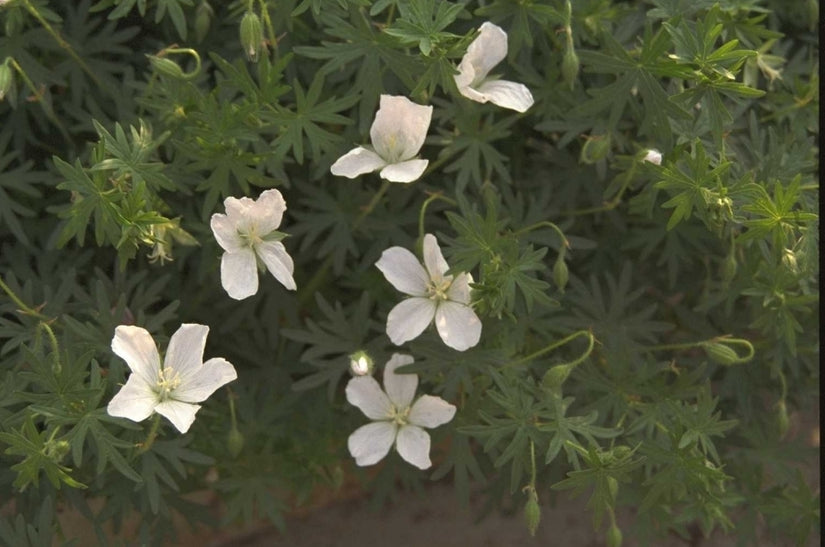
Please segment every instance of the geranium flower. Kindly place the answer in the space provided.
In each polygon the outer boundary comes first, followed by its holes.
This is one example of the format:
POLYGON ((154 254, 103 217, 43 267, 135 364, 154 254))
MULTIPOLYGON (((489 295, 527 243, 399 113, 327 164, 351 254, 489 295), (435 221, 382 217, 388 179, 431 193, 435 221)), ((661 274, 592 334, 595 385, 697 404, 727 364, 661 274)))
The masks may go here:
POLYGON ((479 34, 471 44, 458 67, 458 73, 454 77, 459 92, 469 99, 482 103, 491 102, 501 107, 524 112, 533 104, 534 100, 528 88, 523 84, 488 77, 489 72, 508 55, 507 34, 499 27, 489 22, 485 22, 480 27, 479 34))
POLYGON ((643 161, 649 162, 657 165, 661 165, 662 159, 662 153, 655 149, 648 149, 643 157, 643 161))
POLYGON ((203 364, 203 353, 209 326, 197 324, 182 324, 170 339, 162 368, 156 346, 149 332, 140 327, 121 325, 116 328, 111 346, 114 353, 126 361, 132 373, 123 387, 108 404, 107 411, 111 416, 127 418, 136 422, 146 419, 155 412, 167 418, 182 433, 187 433, 201 405, 195 404, 205 400, 218 388, 238 377, 232 364, 222 358, 212 358, 203 364))
POLYGON ((438 333, 446 345, 461 352, 476 345, 479 341, 482 327, 480 320, 470 306, 470 292, 469 283, 473 280, 469 274, 443 275, 449 269, 434 235, 426 234, 423 240, 424 268, 410 251, 401 247, 392 247, 384 251, 376 264, 390 283, 398 290, 411 296, 394 307, 388 315, 386 330, 391 342, 400 345, 419 336, 434 319, 438 333))
POLYGON ((226 214, 215 213, 211 219, 211 228, 218 243, 226 251, 221 258, 221 279, 222 285, 232 299, 241 300, 257 293, 258 287, 258 276, 257 269, 268 269, 278 281, 290 290, 296 290, 296 285, 292 275, 294 268, 292 259, 280 241, 287 235, 277 230, 287 205, 280 192, 275 189, 265 190, 256 201, 246 197, 239 198, 229 197, 224 202, 226 214))
POLYGON ((351 178, 381 169, 379 175, 384 179, 394 182, 408 183, 418 179, 422 175, 428 164, 428 160, 412 159, 417 155, 425 140, 431 119, 433 107, 419 105, 402 96, 381 95, 379 107, 370 130, 371 146, 359 146, 338 159, 331 167, 331 174, 351 178))
POLYGON ((410 355, 394 354, 384 368, 384 392, 372 376, 355 377, 349 380, 346 389, 347 401, 357 407, 374 422, 360 427, 348 437, 348 450, 359 466, 373 465, 385 457, 394 443, 400 456, 409 463, 421 469, 427 469, 432 465, 429 457, 430 437, 422 428, 433 428, 451 421, 457 408, 439 397, 423 395, 413 403, 419 377, 414 374, 395 374, 395 368, 413 363, 414 359, 410 355))

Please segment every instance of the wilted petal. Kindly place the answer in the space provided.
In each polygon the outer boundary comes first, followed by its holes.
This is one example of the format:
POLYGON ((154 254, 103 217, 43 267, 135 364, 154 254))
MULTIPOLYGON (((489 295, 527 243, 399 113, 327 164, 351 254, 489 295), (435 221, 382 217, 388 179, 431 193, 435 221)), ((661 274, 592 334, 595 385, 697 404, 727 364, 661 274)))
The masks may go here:
POLYGON ((296 290, 296 284, 292 275, 294 268, 292 257, 286 251, 284 246, 281 242, 271 241, 264 241, 256 246, 256 250, 267 268, 280 283, 290 290, 296 290))
POLYGON ((257 229, 257 233, 263 235, 269 234, 280 226, 283 215, 286 209, 286 203, 280 191, 276 189, 270 189, 261 193, 259 197, 248 210, 248 217, 250 221, 257 229))
POLYGON ((165 356, 164 365, 165 369, 171 368, 182 377, 198 372, 202 368, 204 350, 209 327, 204 325, 196 324, 182 324, 170 339, 165 356))
POLYGON ((165 417, 182 433, 186 433, 194 421, 197 411, 201 408, 200 405, 191 404, 173 400, 168 400, 158 404, 155 408, 155 411, 165 417))
POLYGON ((422 246, 424 263, 431 280, 439 284, 444 278, 443 274, 450 268, 445 260, 435 237, 431 234, 425 234, 422 246))
POLYGON ((465 97, 472 100, 481 103, 485 103, 489 101, 486 96, 468 85, 458 86, 459 93, 465 97))
MULTIPOLYGON (((377 154, 388 163, 396 163, 413 158, 418 153, 424 142, 430 124, 433 107, 419 105, 402 96, 381 95, 379 107, 370 131, 371 141, 377 154)), ((396 182, 410 182, 407 180, 399 180, 396 182)))
POLYGON ((472 276, 467 273, 462 273, 455 276, 447 292, 448 300, 466 305, 470 305, 470 288, 469 284, 472 283, 472 276))
POLYGON ((393 422, 383 421, 367 424, 360 427, 348 437, 348 447, 350 454, 355 458, 357 466, 367 466, 375 464, 385 457, 392 446, 396 436, 396 427, 393 422))
POLYGON ((409 407, 415 395, 418 383, 418 374, 396 374, 395 370, 401 366, 412 364, 414 360, 411 356, 400 354, 393 354, 391 358, 386 365, 384 371, 384 387, 388 396, 390 401, 394 404, 397 409, 405 409, 409 407))
POLYGON ((461 63, 470 63, 474 71, 474 77, 472 83, 476 84, 486 78, 490 71, 506 57, 508 49, 507 34, 498 26, 489 22, 484 22, 479 29, 479 34, 470 45, 461 63))
POLYGON ((430 468, 432 464, 429 457, 430 445, 430 436, 422 428, 412 425, 404 425, 398 432, 396 443, 396 447, 399 454, 404 460, 422 470, 430 468))
POLYGON ((145 384, 154 385, 159 378, 160 360, 156 345, 149 332, 139 326, 121 325, 116 328, 111 347, 114 353, 125 360, 131 371, 142 379, 145 384))
POLYGON ((158 402, 156 394, 153 391, 153 385, 148 384, 138 375, 134 374, 129 377, 126 383, 114 397, 112 398, 107 407, 108 414, 115 417, 120 417, 127 418, 135 422, 139 422, 149 417, 153 412, 155 407, 158 402))
POLYGON ((232 299, 241 300, 257 293, 258 287, 258 275, 255 255, 251 248, 247 247, 235 252, 227 252, 223 254, 221 262, 221 284, 232 299))
POLYGON ((485 96, 489 101, 498 106, 505 108, 512 109, 519 112, 525 112, 534 102, 532 95, 528 88, 524 85, 519 83, 503 80, 493 80, 491 81, 486 81, 476 88, 478 92, 485 96))
POLYGON ((225 214, 216 213, 211 216, 210 225, 214 236, 219 245, 226 251, 231 252, 237 251, 243 247, 244 243, 239 234, 236 223, 225 214))
POLYGON ((395 345, 400 345, 419 336, 432 321, 435 315, 436 307, 435 302, 427 298, 419 297, 411 297, 401 302, 392 309, 388 315, 386 329, 388 337, 395 345))
POLYGON ((408 417, 410 423, 422 427, 433 428, 446 423, 452 420, 456 412, 456 407, 439 397, 427 395, 423 395, 413 404, 408 417))
POLYGON ((237 378, 237 374, 234 366, 223 358, 211 358, 196 369, 185 375, 181 374, 181 383, 172 393, 173 399, 188 403, 196 403, 204 401, 219 388, 237 378))
POLYGON ((364 174, 375 171, 388 164, 379 155, 374 152, 363 147, 357 147, 338 159, 330 168, 332 174, 338 176, 344 176, 352 179, 364 174))
POLYGON ((412 182, 420 178, 426 169, 429 160, 414 159, 388 165, 379 172, 380 177, 392 182, 405 183, 412 182))
POLYGON ((390 418, 392 406, 390 400, 373 377, 369 376, 362 376, 350 379, 345 390, 348 402, 358 408, 369 418, 375 420, 380 420, 390 418))
POLYGON ((463 351, 474 346, 479 342, 482 326, 479 319, 471 307, 451 301, 441 301, 435 315, 436 327, 442 339, 446 345, 459 351, 463 351))
POLYGON ((388 282, 401 292, 413 296, 425 296, 429 277, 418 260, 409 250, 396 246, 385 250, 375 265, 384 275, 388 282))

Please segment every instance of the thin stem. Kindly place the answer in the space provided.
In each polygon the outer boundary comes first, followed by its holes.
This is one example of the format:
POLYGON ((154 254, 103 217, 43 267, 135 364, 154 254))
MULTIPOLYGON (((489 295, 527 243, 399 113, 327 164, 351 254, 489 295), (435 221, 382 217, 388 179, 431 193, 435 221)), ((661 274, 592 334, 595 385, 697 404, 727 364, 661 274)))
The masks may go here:
POLYGON ((61 122, 54 113, 53 109, 49 103, 43 100, 44 96, 43 92, 39 89, 13 57, 8 58, 13 67, 21 77, 26 85, 34 95, 35 100, 41 106, 47 117, 59 130, 64 139, 71 144, 72 143, 70 135, 61 122))
POLYGON ((564 345, 578 337, 585 336, 589 338, 590 343, 588 352, 572 363, 574 366, 584 360, 592 349, 595 340, 592 334, 589 330, 581 330, 583 331, 578 331, 566 337, 520 359, 507 363, 504 367, 511 367, 531 361, 545 354, 550 352, 559 347, 564 345))
MULTIPOLYGON (((258 0, 261 7, 261 13, 264 25, 268 35, 268 40, 272 46, 276 59, 278 56, 278 41, 270 18, 265 0, 258 0)), ((250 3, 250 10, 251 8, 251 1, 250 3)))
POLYGON ((621 204, 623 196, 629 187, 635 173, 637 165, 638 164, 634 162, 626 173, 622 185, 614 198, 609 201, 604 203, 600 206, 561 212, 561 214, 567 216, 577 216, 613 210, 621 204))
POLYGON ((424 233, 424 227, 425 213, 427 208, 430 203, 438 199, 445 201, 455 206, 457 203, 456 201, 446 197, 440 192, 437 192, 430 195, 422 204, 419 214, 419 240, 423 239, 424 233))
POLYGON ((18 307, 20 312, 26 315, 29 315, 41 320, 50 320, 38 311, 25 304, 4 281, 2 275, 0 275, 0 287, 18 307))
POLYGON ((544 227, 548 227, 554 230, 559 236, 565 248, 570 248, 569 242, 562 231, 555 223, 548 221, 542 221, 537 223, 536 223, 520 229, 513 233, 514 237, 520 235, 524 233, 532 231, 532 230, 544 227))
POLYGON ((160 414, 155 414, 149 431, 147 435, 146 440, 140 445, 138 450, 138 454, 141 454, 149 450, 153 444, 157 436, 158 431, 161 417, 160 414))
POLYGON ((50 343, 54 356, 53 371, 59 375, 62 369, 62 364, 60 358, 59 345, 56 337, 51 327, 44 321, 39 321, 38 327, 45 331, 50 343))

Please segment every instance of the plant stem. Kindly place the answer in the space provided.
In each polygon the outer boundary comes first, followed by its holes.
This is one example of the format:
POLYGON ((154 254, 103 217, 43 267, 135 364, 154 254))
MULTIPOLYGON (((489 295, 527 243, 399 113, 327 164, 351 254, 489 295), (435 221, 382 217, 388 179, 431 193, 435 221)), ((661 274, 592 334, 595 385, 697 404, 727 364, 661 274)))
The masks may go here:
POLYGON ((566 337, 520 359, 507 363, 504 367, 511 367, 531 361, 545 354, 550 352, 559 347, 566 344, 574 339, 578 337, 585 336, 590 339, 589 349, 585 354, 577 359, 578 360, 566 364, 575 366, 586 358, 592 350, 595 340, 592 334, 589 330, 580 330, 566 337))
POLYGON ((26 85, 32 92, 36 101, 41 107, 45 113, 47 118, 57 127, 63 137, 68 143, 72 144, 71 138, 68 132, 55 114, 49 102, 43 100, 44 94, 34 83, 13 57, 9 57, 9 61, 13 67, 21 77, 26 85))
POLYGON ((138 450, 138 454, 141 454, 149 450, 153 444, 157 436, 158 431, 161 417, 161 415, 156 413, 154 416, 150 429, 147 435, 146 439, 140 446, 138 450))
POLYGON ((570 247, 569 242, 562 231, 555 223, 548 221, 543 221, 536 223, 520 229, 513 233, 514 236, 517 236, 535 229, 543 227, 548 227, 554 230, 559 236, 564 247, 569 249, 570 247))

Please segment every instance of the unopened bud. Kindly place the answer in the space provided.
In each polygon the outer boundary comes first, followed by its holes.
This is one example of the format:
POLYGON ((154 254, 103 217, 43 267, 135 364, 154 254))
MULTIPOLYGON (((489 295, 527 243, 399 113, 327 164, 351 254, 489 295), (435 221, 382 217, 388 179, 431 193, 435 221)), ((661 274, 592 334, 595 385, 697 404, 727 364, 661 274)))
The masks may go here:
POLYGON ((236 427, 232 427, 227 437, 227 449, 230 455, 233 459, 238 457, 242 450, 244 445, 244 436, 236 427))
POLYGON ((662 159, 662 153, 655 149, 650 149, 646 151, 643 161, 651 163, 657 165, 661 165, 662 159))
POLYGON ((621 531, 615 523, 610 526, 607 533, 606 544, 609 547, 620 547, 623 539, 621 531))
POLYGON ((175 62, 170 59, 153 55, 147 55, 153 68, 159 73, 174 79, 183 79, 186 77, 180 66, 175 62))
POLYGON ((564 81, 570 89, 573 89, 575 83, 580 69, 580 63, 574 47, 570 44, 566 49, 562 59, 561 71, 564 81))
POLYGON ((363 376, 370 375, 375 367, 373 361, 366 352, 362 350, 354 353, 350 355, 350 370, 353 376, 363 376))
POLYGON ((615 503, 618 494, 619 486, 617 479, 609 475, 606 480, 607 480, 607 484, 609 493, 612 501, 615 503))
POLYGON ((0 66, 0 101, 2 101, 6 95, 11 92, 14 85, 14 72, 9 62, 9 58, 6 59, 0 66))
POLYGON ((544 375, 542 381, 542 386, 546 389, 553 391, 558 391, 569 376, 573 368, 570 364, 563 364, 561 365, 557 365, 549 369, 544 375))
POLYGON ((779 431, 779 435, 780 439, 784 438, 788 431, 790 426, 790 422, 785 402, 784 400, 780 400, 776 405, 777 411, 777 423, 779 431))
POLYGON ((535 535, 537 529, 540 522, 541 512, 536 492, 531 486, 529 489, 528 499, 525 505, 524 514, 527 527, 531 537, 535 535))
POLYGON ((607 157, 611 147, 611 140, 609 135, 600 135, 598 136, 588 137, 587 140, 581 150, 580 157, 580 162, 587 164, 593 164, 607 157))
POLYGON ((569 278, 569 271, 564 258, 564 253, 560 253, 553 267, 553 278, 555 283, 559 290, 563 293, 569 278))
POLYGON ((703 348, 710 359, 720 365, 733 365, 741 362, 740 358, 734 350, 727 345, 716 342, 706 342, 700 345, 703 348))
POLYGON ((251 62, 257 62, 261 51, 263 40, 263 31, 261 21, 257 14, 251 11, 247 11, 243 17, 240 24, 240 36, 241 44, 246 55, 251 62))
POLYGON ((214 15, 214 11, 210 4, 205 0, 202 1, 195 10, 195 19, 194 23, 195 39, 198 43, 202 42, 208 32, 211 25, 211 21, 214 15))
POLYGON ((722 265, 722 280, 726 283, 732 281, 736 274, 738 269, 737 259, 732 249, 731 252, 726 256, 722 265))

